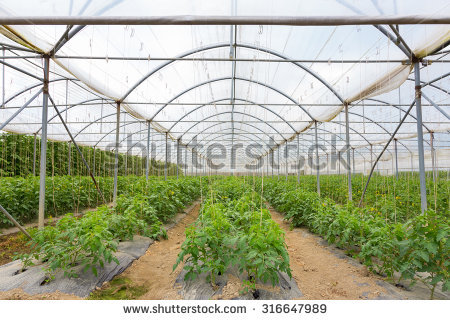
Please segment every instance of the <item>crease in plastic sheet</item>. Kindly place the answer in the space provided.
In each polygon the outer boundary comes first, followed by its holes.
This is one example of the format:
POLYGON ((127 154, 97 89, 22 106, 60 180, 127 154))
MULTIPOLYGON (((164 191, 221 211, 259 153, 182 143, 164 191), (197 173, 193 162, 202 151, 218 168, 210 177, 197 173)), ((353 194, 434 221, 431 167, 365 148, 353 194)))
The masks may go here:
POLYGON ((423 43, 413 50, 416 57, 421 58, 426 57, 429 53, 433 52, 444 44, 450 41, 450 26, 434 26, 434 32, 428 38, 423 40, 423 43))
POLYGON ((352 102, 373 97, 393 90, 398 88, 402 84, 406 81, 413 68, 413 65, 400 65, 393 70, 389 73, 376 80, 365 88, 356 94, 346 99, 346 102, 350 104, 352 102))
POLYGON ((24 47, 38 52, 43 53, 43 51, 39 48, 30 42, 23 36, 21 35, 12 28, 9 26, 3 25, 1 26, 0 27, 0 34, 1 34, 13 41, 24 47))

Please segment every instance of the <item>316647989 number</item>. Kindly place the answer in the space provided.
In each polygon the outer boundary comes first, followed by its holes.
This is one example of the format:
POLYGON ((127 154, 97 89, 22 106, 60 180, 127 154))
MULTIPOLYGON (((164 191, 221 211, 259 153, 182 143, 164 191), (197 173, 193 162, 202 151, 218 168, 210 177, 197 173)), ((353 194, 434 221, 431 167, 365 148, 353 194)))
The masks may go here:
POLYGON ((278 313, 276 314, 285 313, 327 313, 327 308, 326 304, 263 304, 263 308, 262 312, 265 313, 278 313))

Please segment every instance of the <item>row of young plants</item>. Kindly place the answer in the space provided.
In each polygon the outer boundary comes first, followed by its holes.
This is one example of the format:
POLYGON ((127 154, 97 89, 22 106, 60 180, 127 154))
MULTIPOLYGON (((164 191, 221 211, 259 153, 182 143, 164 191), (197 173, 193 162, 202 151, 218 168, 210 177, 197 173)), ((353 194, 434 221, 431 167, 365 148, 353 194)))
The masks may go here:
POLYGON ((96 276, 98 267, 103 267, 105 263, 119 262, 114 256, 120 241, 132 240, 134 235, 146 236, 154 239, 167 238, 163 223, 168 221, 187 204, 199 197, 202 184, 199 179, 187 178, 168 182, 156 181, 144 182, 140 179, 136 180, 134 186, 125 189, 114 207, 102 206, 78 218, 69 213, 53 225, 49 225, 40 230, 34 229, 30 231, 32 238, 29 243, 32 249, 31 253, 22 254, 16 257, 22 260, 24 269, 34 265, 39 261, 45 263, 43 268, 48 280, 52 280, 58 272, 64 272, 65 277, 78 277, 77 271, 81 265, 82 273, 91 270, 96 276))
MULTIPOLYGON (((38 174, 40 165, 40 138, 36 136, 36 161, 34 164, 34 150, 35 140, 34 136, 18 134, 13 134, 5 133, 0 135, 0 177, 15 176, 25 176, 33 174, 33 166, 37 175, 38 174)), ((72 143, 52 141, 48 141, 47 150, 47 173, 52 176, 69 175, 88 175, 89 173, 76 149, 72 143)), ((102 176, 114 176, 114 160, 115 156, 114 152, 97 149, 87 146, 79 146, 82 153, 95 175, 102 176)), ((146 162, 146 158, 139 156, 128 154, 119 154, 119 175, 141 175, 145 174, 146 162)), ((152 159, 150 175, 164 175, 164 162, 152 159)), ((176 170, 176 164, 169 163, 169 172, 174 174, 176 170)))
MULTIPOLYGON (((75 177, 71 176, 47 177, 46 188, 45 214, 47 218, 52 217, 56 217, 69 212, 77 212, 85 208, 93 208, 103 203, 102 199, 94 185, 90 177, 79 176, 75 177)), ((26 223, 37 219, 38 214, 39 194, 39 177, 27 176, 29 177, 8 177, 0 179, 0 204, 20 223, 26 223)), ((150 185, 158 191, 165 189, 170 190, 175 193, 176 189, 181 188, 181 197, 188 191, 183 189, 183 185, 176 184, 175 179, 171 178, 166 182, 154 177, 150 177, 148 181, 143 176, 119 176, 118 181, 118 195, 136 192, 147 194, 158 211, 163 212, 167 209, 159 206, 173 206, 174 204, 170 201, 159 201, 163 192, 147 193, 146 190, 150 185)), ((111 203, 113 196, 113 177, 96 177, 106 201, 111 203)), ((12 227, 12 223, 4 216, 0 214, 0 228, 12 227)), ((170 200, 172 195, 168 194, 166 200, 170 200)))
POLYGON ((324 197, 319 197, 317 193, 299 189, 296 183, 280 181, 270 179, 264 179, 264 196, 276 209, 285 214, 285 219, 290 221, 294 227, 306 227, 313 232, 323 236, 329 243, 333 243, 351 253, 367 266, 370 270, 387 276, 394 281, 405 279, 410 280, 413 285, 418 279, 428 286, 431 292, 432 299, 436 286, 442 282, 442 291, 448 291, 450 287, 449 266, 450 244, 448 240, 450 233, 450 227, 448 217, 431 210, 417 215, 403 223, 393 223, 367 207, 360 208, 351 203, 344 205, 337 204, 331 199, 324 197), (400 275, 398 279, 394 279, 395 271, 400 275))
POLYGON ((272 220, 269 212, 262 202, 260 195, 255 192, 249 191, 250 187, 237 178, 226 178, 217 180, 211 184, 206 198, 203 203, 200 214, 196 222, 186 229, 186 239, 181 247, 181 251, 173 268, 184 262, 184 268, 187 272, 185 276, 186 280, 194 279, 199 275, 203 273, 207 274, 207 279, 214 286, 216 277, 223 274, 231 268, 235 268, 243 279, 243 292, 256 289, 256 284, 258 280, 275 286, 279 281, 278 271, 286 272, 290 276, 289 258, 283 232, 279 225, 272 220))
MULTIPOLYGON (((421 213, 420 198, 420 181, 417 173, 407 172, 399 174, 398 181, 395 176, 388 176, 376 174, 373 175, 364 198, 364 205, 377 214, 382 216, 392 222, 405 222, 409 219, 421 213)), ((437 213, 446 215, 450 218, 450 181, 447 177, 447 172, 440 172, 435 183, 431 177, 426 180, 428 193, 427 197, 428 207, 436 211, 437 213)), ((341 204, 346 204, 348 198, 347 175, 322 175, 320 178, 321 196, 330 198, 341 204)), ((360 174, 352 174, 352 186, 353 204, 358 205, 368 177, 360 174)), ((312 175, 300 176, 299 183, 302 189, 308 191, 315 192, 317 188, 316 176, 312 175)), ((287 180, 292 183, 297 183, 297 177, 293 176, 289 176, 287 180)), ((279 176, 278 181, 285 180, 285 177, 279 176)))

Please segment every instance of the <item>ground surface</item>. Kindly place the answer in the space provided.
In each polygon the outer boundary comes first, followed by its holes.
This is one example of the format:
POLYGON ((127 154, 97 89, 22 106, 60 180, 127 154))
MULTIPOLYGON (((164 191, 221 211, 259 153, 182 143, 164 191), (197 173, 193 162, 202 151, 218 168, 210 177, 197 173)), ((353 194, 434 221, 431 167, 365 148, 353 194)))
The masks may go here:
POLYGON ((179 265, 177 269, 172 273, 172 268, 175 263, 182 244, 185 239, 185 230, 186 226, 194 222, 198 217, 200 205, 197 204, 172 228, 168 232, 168 239, 159 241, 150 246, 149 250, 140 258, 133 262, 132 266, 127 269, 120 277, 124 277, 130 279, 135 286, 143 286, 148 291, 141 296, 140 299, 179 299, 183 298, 176 292, 178 291, 174 286, 175 281, 178 274, 182 269, 182 265, 179 265))
POLYGON ((27 238, 21 234, 16 233, 14 234, 4 235, 0 236, 0 265, 3 265, 12 261, 15 254, 20 253, 30 253, 30 248, 27 244, 27 238))
POLYGON ((271 209, 272 218, 282 227, 286 234, 286 241, 290 258, 290 265, 292 270, 292 274, 305 298, 321 300, 326 299, 374 299, 387 294, 386 290, 375 282, 379 279, 362 266, 354 264, 333 254, 324 246, 320 244, 316 236, 312 235, 307 229, 297 228, 290 230, 290 226, 288 222, 284 221, 282 215, 271 209))
MULTIPOLYGON (((353 259, 347 257, 343 251, 329 246, 319 237, 302 228, 290 229, 289 223, 283 220, 283 215, 271 209, 272 218, 284 229, 290 260, 293 277, 303 295, 301 299, 381 299, 428 298, 420 296, 416 297, 411 293, 395 287, 383 281, 381 277, 368 272, 366 268, 353 259)), ((198 216, 200 205, 196 203, 186 210, 186 214, 179 214, 174 224, 169 227, 167 240, 157 241, 151 245, 145 254, 133 262, 131 266, 112 281, 105 284, 91 295, 90 299, 182 299, 179 293, 180 286, 174 284, 183 267, 181 263, 176 270, 172 270, 185 237, 185 228, 196 220, 198 216)), ((0 294, 0 299, 76 299, 77 297, 64 294, 59 292, 34 296, 27 295, 19 289, 0 294)), ((213 297, 217 299, 228 299, 237 297, 241 288, 239 280, 235 277, 229 276, 227 284, 220 295, 213 297)))
MULTIPOLYGON (((286 241, 289 252, 293 277, 297 283, 303 295, 302 299, 353 299, 402 298, 400 291, 390 292, 376 282, 381 279, 366 270, 363 266, 341 258, 332 253, 328 248, 320 244, 317 237, 311 234, 305 229, 297 228, 291 231, 288 223, 283 220, 283 216, 275 211, 271 210, 272 217, 283 229, 286 233, 286 241)), ((147 292, 136 298, 143 299, 181 299, 179 292, 179 287, 175 285, 175 281, 182 269, 181 265, 173 272, 172 268, 185 238, 184 231, 186 226, 195 221, 199 212, 199 205, 196 206, 168 232, 168 240, 159 241, 152 245, 146 253, 132 264, 119 278, 130 279, 133 287, 144 288, 147 292)), ((227 299, 236 298, 241 290, 240 281, 236 277, 228 276, 228 282, 221 295, 215 296, 216 299, 227 299)), ((101 291, 115 291, 107 283, 101 291)), ((117 290, 121 290, 119 286, 117 290)))

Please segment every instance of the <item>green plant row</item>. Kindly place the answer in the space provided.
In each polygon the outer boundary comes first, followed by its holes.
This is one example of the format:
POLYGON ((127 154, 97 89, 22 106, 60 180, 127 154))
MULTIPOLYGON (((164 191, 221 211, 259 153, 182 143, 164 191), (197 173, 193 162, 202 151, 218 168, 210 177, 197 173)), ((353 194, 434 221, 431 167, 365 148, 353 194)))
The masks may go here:
POLYGON ((289 258, 284 238, 284 233, 277 223, 272 220, 269 212, 261 202, 261 198, 257 193, 248 191, 249 187, 237 178, 218 179, 212 183, 206 199, 203 204, 200 215, 196 222, 186 229, 186 239, 181 247, 181 251, 173 268, 174 269, 184 261, 184 268, 187 272, 185 276, 185 280, 194 279, 200 274, 204 273, 208 274, 207 279, 214 285, 216 276, 223 274, 231 267, 236 267, 240 275, 244 276, 243 285, 245 291, 256 289, 256 283, 259 279, 264 283, 270 282, 274 287, 279 281, 278 271, 286 272, 290 276, 289 258))
POLYGON ((276 209, 285 214, 285 219, 289 220, 295 228, 303 226, 322 236, 330 243, 334 243, 339 247, 354 253, 370 270, 386 275, 394 280, 394 272, 399 272, 401 279, 410 279, 412 284, 419 279, 431 289, 431 299, 438 283, 443 283, 442 289, 447 292, 450 288, 449 268, 450 244, 448 240, 450 232, 449 220, 445 215, 441 215, 432 210, 419 214, 403 223, 390 223, 388 219, 368 207, 359 208, 352 204, 344 205, 336 204, 333 199, 319 197, 317 193, 298 189, 297 183, 282 182, 275 179, 264 179, 264 196, 276 209))
MULTIPOLYGON (((414 172, 404 172, 399 174, 398 181, 395 176, 388 176, 376 174, 373 175, 364 198, 364 205, 382 216, 392 222, 405 222, 409 219, 421 213, 420 186, 420 182, 418 174, 414 172)), ((427 187, 427 198, 428 206, 440 214, 444 214, 450 217, 450 180, 448 180, 446 172, 440 172, 435 184, 430 176, 426 181, 427 187)), ((320 175, 320 187, 322 196, 332 199, 340 204, 346 204, 348 200, 347 175, 320 175)), ((358 205, 368 177, 360 174, 352 174, 352 186, 353 204, 358 205)), ((317 188, 316 176, 312 175, 300 176, 298 185, 302 190, 316 192, 317 188)), ((293 184, 297 183, 297 176, 289 176, 287 180, 293 184)), ((273 178, 281 182, 285 181, 285 177, 281 176, 278 178, 273 178)))
MULTIPOLYGON (((90 177, 57 176, 47 178, 46 189, 45 214, 47 218, 59 216, 66 213, 94 207, 102 204, 102 200, 90 177)), ((8 177, 0 179, 0 204, 16 219, 21 223, 29 222, 37 219, 38 215, 39 193, 39 177, 27 176, 29 177, 8 177)), ((175 178, 169 178, 167 182, 152 176, 148 181, 144 177, 132 176, 118 178, 118 194, 129 194, 135 192, 147 194, 151 202, 159 212, 167 212, 168 217, 180 207, 179 199, 175 199, 176 205, 170 200, 179 196, 174 194, 181 192, 181 197, 190 194, 189 186, 177 183, 175 178), (151 188, 154 192, 146 192, 151 188)), ((111 202, 113 197, 113 177, 97 177, 99 186, 107 202, 111 202)), ((0 214, 0 227, 9 227, 13 224, 4 216, 0 214)), ((192 178, 183 179, 178 181, 191 181, 192 178)))
POLYGON ((127 188, 118 199, 115 207, 100 206, 97 210, 88 212, 78 219, 71 214, 66 215, 54 225, 50 225, 40 230, 33 230, 31 234, 33 238, 29 243, 32 248, 32 253, 20 255, 24 268, 34 265, 38 261, 45 261, 44 268, 48 280, 53 279, 56 273, 63 271, 66 277, 78 277, 75 267, 82 266, 83 272, 90 270, 96 275, 98 267, 103 267, 105 263, 120 262, 113 256, 117 249, 119 241, 130 240, 137 234, 155 239, 166 238, 167 234, 162 223, 171 219, 183 206, 197 198, 200 192, 201 184, 198 179, 189 178, 166 182, 155 181, 145 182, 145 188, 141 189, 142 179, 137 179, 135 189, 127 188))
MULTIPOLYGON (((5 133, 7 134, 0 134, 0 177, 15 176, 25 176, 33 174, 34 150, 34 136, 14 134, 5 133)), ((52 176, 73 175, 88 175, 89 173, 76 149, 72 143, 64 142, 48 141, 47 150, 47 174, 52 176)), ((96 176, 114 176, 114 160, 115 156, 114 152, 101 150, 86 146, 80 146, 81 152, 96 176)), ((119 175, 144 175, 146 168, 146 158, 139 156, 128 154, 119 154, 119 175)), ((150 175, 164 175, 164 162, 151 159, 151 166, 150 175)), ((40 138, 36 137, 36 154, 35 173, 39 175, 40 159, 40 138)), ((176 175, 176 165, 169 162, 169 172, 176 175)))

